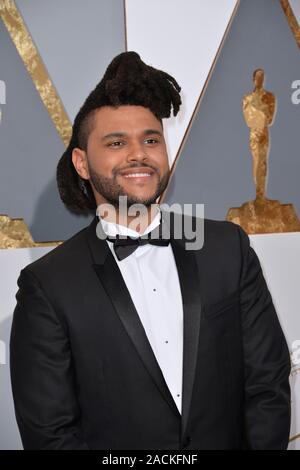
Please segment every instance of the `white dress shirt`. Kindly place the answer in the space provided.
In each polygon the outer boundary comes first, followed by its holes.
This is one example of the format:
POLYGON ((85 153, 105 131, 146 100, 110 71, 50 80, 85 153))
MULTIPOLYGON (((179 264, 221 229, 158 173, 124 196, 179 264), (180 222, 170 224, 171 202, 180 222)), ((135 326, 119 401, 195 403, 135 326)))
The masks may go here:
MULTIPOLYGON (((183 338, 183 310, 181 292, 176 265, 171 245, 165 246, 158 246, 147 244, 139 247, 131 254, 121 261, 116 257, 113 247, 113 242, 106 240, 117 263, 134 304, 163 375, 180 413, 181 413, 182 391, 183 338)), ((160 210, 158 206, 158 212, 143 234, 124 226, 107 221, 101 217, 101 222, 104 232, 108 235, 114 237, 119 234, 138 237, 151 231, 160 224, 160 210)))

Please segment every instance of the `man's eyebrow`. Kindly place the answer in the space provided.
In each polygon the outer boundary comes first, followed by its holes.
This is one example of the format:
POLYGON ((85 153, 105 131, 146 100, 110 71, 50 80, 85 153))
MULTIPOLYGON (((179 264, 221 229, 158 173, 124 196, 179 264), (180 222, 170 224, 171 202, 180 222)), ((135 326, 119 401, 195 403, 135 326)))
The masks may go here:
POLYGON ((153 134, 162 136, 162 132, 156 129, 148 129, 144 131, 144 135, 153 135, 153 134))
POLYGON ((122 137, 126 136, 126 133, 122 132, 112 132, 114 133, 110 133, 104 136, 103 136, 101 140, 103 140, 114 137, 122 137))
MULTIPOLYGON (((104 135, 101 140, 105 140, 111 138, 116 138, 125 137, 128 135, 124 132, 116 131, 118 132, 114 132, 104 135)), ((162 132, 156 129, 146 129, 143 133, 143 135, 147 136, 152 135, 157 135, 162 136, 162 132)))

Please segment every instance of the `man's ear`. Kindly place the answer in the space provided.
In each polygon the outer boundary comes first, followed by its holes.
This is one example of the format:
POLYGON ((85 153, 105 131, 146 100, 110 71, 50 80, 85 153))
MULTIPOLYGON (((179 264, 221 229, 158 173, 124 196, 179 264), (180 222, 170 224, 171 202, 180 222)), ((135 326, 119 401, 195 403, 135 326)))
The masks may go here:
POLYGON ((85 151, 78 148, 74 148, 72 152, 72 161, 75 168, 78 174, 84 179, 88 179, 90 178, 88 168, 87 160, 87 156, 85 151))

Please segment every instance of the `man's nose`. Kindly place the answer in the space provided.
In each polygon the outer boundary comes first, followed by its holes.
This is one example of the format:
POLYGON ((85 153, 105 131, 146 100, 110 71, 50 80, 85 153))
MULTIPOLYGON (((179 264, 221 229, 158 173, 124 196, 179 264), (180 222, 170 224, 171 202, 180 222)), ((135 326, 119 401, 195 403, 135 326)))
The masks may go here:
POLYGON ((136 160, 144 160, 148 158, 146 151, 144 147, 143 143, 142 143, 138 141, 134 141, 136 142, 132 142, 128 148, 127 160, 129 161, 136 160))

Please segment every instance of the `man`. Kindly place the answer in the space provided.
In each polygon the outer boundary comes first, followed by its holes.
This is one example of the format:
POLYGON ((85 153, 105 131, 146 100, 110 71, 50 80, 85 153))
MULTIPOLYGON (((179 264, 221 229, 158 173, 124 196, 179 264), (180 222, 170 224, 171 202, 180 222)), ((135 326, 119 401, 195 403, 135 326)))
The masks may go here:
POLYGON ((161 119, 170 116, 171 106, 176 116, 180 105, 179 86, 172 77, 143 63, 136 52, 119 54, 111 63, 101 81, 87 99, 75 119, 71 141, 58 166, 57 177, 61 198, 70 209, 78 212, 97 211, 97 215, 89 226, 39 260, 23 269, 18 282, 19 288, 11 335, 11 375, 17 420, 25 449, 285 449, 288 443, 290 419, 289 352, 258 259, 242 229, 233 223, 204 220, 204 245, 202 249, 186 249, 186 239, 175 237, 175 225, 185 224, 185 218, 174 214, 167 221, 167 213, 156 201, 165 188, 170 175, 161 119), (127 211, 137 204, 147 208, 136 224, 132 214, 121 214, 120 198, 127 198, 127 211), (169 228, 169 239, 163 235, 165 226, 169 228))

